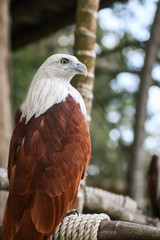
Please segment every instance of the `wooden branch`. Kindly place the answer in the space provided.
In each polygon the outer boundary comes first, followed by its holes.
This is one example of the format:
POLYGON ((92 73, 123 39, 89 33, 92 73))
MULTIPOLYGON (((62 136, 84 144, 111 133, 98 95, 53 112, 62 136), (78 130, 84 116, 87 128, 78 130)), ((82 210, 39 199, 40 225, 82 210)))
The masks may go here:
POLYGON ((141 240, 159 240, 160 238, 160 229, 153 227, 142 225, 132 223, 117 221, 102 221, 99 227, 97 239, 100 240, 136 240, 134 239, 141 240))

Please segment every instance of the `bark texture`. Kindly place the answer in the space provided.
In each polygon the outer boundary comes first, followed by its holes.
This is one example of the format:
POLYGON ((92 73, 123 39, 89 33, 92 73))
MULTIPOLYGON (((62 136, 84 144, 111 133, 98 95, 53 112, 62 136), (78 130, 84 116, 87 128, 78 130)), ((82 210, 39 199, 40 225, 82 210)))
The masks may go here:
POLYGON ((137 105, 135 131, 135 136, 134 140, 133 151, 131 155, 131 161, 129 167, 129 177, 128 192, 130 196, 139 202, 140 205, 144 194, 144 177, 145 159, 143 147, 143 143, 145 135, 144 125, 147 117, 147 113, 146 109, 148 97, 148 91, 152 84, 152 79, 151 74, 153 66, 156 61, 158 51, 159 47, 160 37, 160 0, 158 3, 154 21, 151 29, 151 33, 150 38, 146 47, 146 55, 143 70, 142 68, 140 87, 137 101, 137 105))
POLYGON ((76 87, 81 94, 85 102, 87 111, 87 119, 89 123, 91 118, 90 116, 91 114, 93 95, 94 78, 95 64, 96 56, 94 48, 96 40, 97 18, 97 12, 99 8, 99 0, 78 0, 78 3, 76 17, 76 22, 77 24, 75 34, 75 46, 74 53, 80 61, 81 61, 87 66, 88 72, 86 78, 82 77, 78 77, 78 81, 76 83, 76 87))
MULTIPOLYGON (((89 125, 89 123, 91 119, 91 112, 93 96, 94 77, 95 65, 96 56, 94 48, 96 40, 97 18, 100 0, 78 0, 77 3, 76 20, 75 41, 74 50, 74 54, 80 61, 84 63, 87 67, 88 72, 86 78, 83 77, 85 76, 77 76, 74 85, 83 97, 86 106, 87 114, 87 121, 89 125)), ((81 213, 83 209, 84 197, 85 196, 84 192, 84 188, 81 186, 79 190, 78 196, 75 207, 79 210, 80 214, 81 213)), ((85 181, 84 180, 83 185, 85 185, 85 181)))
POLYGON ((100 240, 137 240, 156 240, 160 239, 160 231, 158 228, 142 225, 132 223, 116 221, 102 221, 99 227, 97 239, 100 240))
POLYGON ((9 56, 10 58, 9 49, 9 30, 10 26, 9 19, 9 0, 1 0, 0 3, 0 57, 1 61, 0 68, 0 167, 6 167, 7 165, 8 154, 9 144, 10 139, 12 130, 11 111, 10 98, 9 74, 9 56))

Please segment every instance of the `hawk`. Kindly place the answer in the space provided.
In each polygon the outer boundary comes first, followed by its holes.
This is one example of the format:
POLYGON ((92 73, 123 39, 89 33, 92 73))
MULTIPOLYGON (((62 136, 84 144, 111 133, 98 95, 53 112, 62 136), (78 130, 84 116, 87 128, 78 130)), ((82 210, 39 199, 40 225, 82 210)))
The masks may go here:
POLYGON ((40 67, 33 78, 24 103, 21 116, 16 126, 11 139, 8 166, 8 175, 10 183, 9 190, 9 194, 5 209, 3 223, 3 240, 49 240, 52 233, 65 216, 69 210, 71 210, 75 202, 80 182, 85 176, 86 170, 90 160, 91 148, 90 137, 88 127, 86 121, 86 111, 84 102, 80 94, 70 83, 74 75, 79 74, 86 74, 87 70, 85 65, 74 56, 63 54, 55 54, 48 58, 40 67))

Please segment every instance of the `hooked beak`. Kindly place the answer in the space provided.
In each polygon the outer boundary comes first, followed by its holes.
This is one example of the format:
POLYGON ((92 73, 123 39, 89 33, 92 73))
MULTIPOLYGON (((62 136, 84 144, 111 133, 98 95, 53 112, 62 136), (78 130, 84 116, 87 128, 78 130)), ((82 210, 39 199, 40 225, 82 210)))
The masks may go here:
POLYGON ((80 74, 83 75, 83 73, 86 77, 87 73, 87 68, 83 63, 79 62, 76 66, 71 69, 74 69, 76 73, 76 74, 80 74))

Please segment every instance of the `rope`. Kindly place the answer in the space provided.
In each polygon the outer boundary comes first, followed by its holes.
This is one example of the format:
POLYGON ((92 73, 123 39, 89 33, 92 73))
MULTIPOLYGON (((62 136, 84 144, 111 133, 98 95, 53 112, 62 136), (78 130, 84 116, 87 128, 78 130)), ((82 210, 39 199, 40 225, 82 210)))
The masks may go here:
POLYGON ((66 216, 56 229, 52 237, 52 240, 97 240, 97 236, 99 225, 100 224, 102 220, 110 220, 110 218, 105 214, 80 214, 79 216, 77 215, 72 215, 66 216))
POLYGON ((137 202, 130 198, 130 197, 117 194, 112 193, 101 189, 100 188, 88 187, 86 185, 85 189, 86 199, 87 202, 87 194, 91 193, 91 194, 99 196, 104 201, 106 200, 114 203, 119 206, 131 211, 134 212, 136 211, 138 207, 137 206, 137 202))

